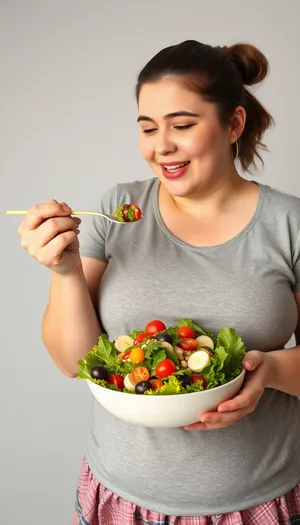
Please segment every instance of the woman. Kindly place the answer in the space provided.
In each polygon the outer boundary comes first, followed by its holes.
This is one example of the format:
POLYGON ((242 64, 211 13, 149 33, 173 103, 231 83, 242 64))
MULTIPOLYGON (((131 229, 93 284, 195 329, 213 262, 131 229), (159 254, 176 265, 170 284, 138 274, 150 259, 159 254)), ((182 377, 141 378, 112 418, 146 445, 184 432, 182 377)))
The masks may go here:
POLYGON ((92 406, 87 447, 79 480, 74 525, 131 525, 135 523, 148 525, 269 524, 297 524, 300 519, 300 347, 283 349, 294 333, 300 345, 300 199, 242 177, 235 168, 235 159, 239 159, 242 169, 249 170, 259 156, 263 133, 272 124, 272 118, 246 87, 264 80, 268 70, 267 58, 254 46, 239 44, 226 48, 215 48, 191 40, 160 51, 141 71, 136 88, 141 153, 155 175, 150 180, 119 184, 102 195, 98 208, 111 214, 122 202, 138 203, 144 214, 143 220, 126 228, 97 219, 78 249, 79 220, 70 216, 71 207, 55 201, 33 206, 19 228, 22 245, 33 257, 52 270, 50 298, 43 318, 43 339, 52 358, 65 376, 76 377, 78 361, 96 342, 100 333, 105 331, 110 339, 144 326, 152 319, 161 319, 169 326, 184 316, 217 332, 222 326, 233 326, 242 337, 249 351, 244 361, 247 377, 244 387, 234 399, 220 405, 217 411, 203 415, 198 423, 184 428, 153 429, 127 424, 108 413, 95 401, 92 406))

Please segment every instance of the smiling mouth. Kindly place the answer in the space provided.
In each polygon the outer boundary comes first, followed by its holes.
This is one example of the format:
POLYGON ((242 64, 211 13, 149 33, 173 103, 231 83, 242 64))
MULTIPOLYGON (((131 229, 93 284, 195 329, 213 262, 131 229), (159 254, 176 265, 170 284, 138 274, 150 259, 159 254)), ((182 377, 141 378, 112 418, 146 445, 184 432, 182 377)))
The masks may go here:
POLYGON ((188 162, 178 163, 179 164, 166 165, 162 164, 161 166, 167 171, 171 172, 179 170, 179 169, 184 167, 191 163, 189 162, 191 161, 186 161, 188 162))

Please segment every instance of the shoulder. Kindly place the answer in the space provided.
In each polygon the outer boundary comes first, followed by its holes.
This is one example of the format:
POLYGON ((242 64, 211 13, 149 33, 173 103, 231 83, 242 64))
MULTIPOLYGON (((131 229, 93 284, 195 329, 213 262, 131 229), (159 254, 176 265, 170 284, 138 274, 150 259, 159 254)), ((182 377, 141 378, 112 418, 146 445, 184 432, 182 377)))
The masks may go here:
POLYGON ((283 211, 287 211, 296 216, 300 217, 300 197, 290 194, 282 190, 266 185, 262 185, 265 189, 267 198, 272 205, 277 205, 283 211))
POLYGON ((295 226, 300 227, 300 197, 290 194, 282 190, 267 185, 259 184, 264 189, 265 193, 265 211, 273 216, 273 220, 280 219, 286 220, 295 226))

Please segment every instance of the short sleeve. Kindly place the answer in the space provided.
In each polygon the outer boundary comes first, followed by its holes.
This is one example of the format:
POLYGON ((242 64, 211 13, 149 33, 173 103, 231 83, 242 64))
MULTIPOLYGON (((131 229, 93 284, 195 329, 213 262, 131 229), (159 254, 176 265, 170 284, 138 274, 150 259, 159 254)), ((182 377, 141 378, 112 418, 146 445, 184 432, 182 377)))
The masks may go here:
POLYGON ((293 272, 295 279, 295 283, 293 287, 293 291, 296 292, 300 292, 300 232, 299 234, 296 241, 293 253, 293 272))
MULTIPOLYGON (((81 257, 88 257, 107 262, 106 251, 105 247, 106 243, 106 239, 110 225, 109 221, 104 218, 97 216, 84 216, 85 223, 81 228, 82 232, 79 238, 79 248, 81 257)), ((96 208, 94 211, 101 212, 109 214, 113 214, 116 208, 116 204, 117 200, 116 196, 118 188, 114 187, 108 190, 101 195, 96 208)))

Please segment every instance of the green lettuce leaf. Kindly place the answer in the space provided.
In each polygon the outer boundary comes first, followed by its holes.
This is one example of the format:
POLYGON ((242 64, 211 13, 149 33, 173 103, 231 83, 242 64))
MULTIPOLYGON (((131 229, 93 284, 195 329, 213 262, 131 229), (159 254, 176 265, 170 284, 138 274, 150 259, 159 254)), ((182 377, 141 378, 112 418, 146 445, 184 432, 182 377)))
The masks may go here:
POLYGON ((165 349, 160 349, 156 351, 155 351, 153 356, 152 363, 152 368, 156 368, 159 363, 165 359, 166 359, 166 354, 164 350, 165 349))
POLYGON ((186 385, 184 388, 182 385, 181 389, 181 393, 186 393, 199 392, 204 390, 202 381, 200 380, 195 383, 190 385, 186 385))
MULTIPOLYGON (((125 375, 132 372, 137 366, 136 364, 129 362, 131 361, 125 360, 127 361, 121 361, 119 367, 119 372, 120 372, 125 375)), ((145 366, 145 362, 144 361, 143 366, 145 366)))
POLYGON ((125 222, 125 220, 124 220, 122 211, 123 205, 120 206, 115 210, 114 215, 118 218, 120 222, 125 222))
POLYGON ((145 351, 145 357, 151 359, 153 355, 153 353, 161 349, 161 342, 159 341, 154 341, 150 342, 144 341, 143 342, 142 344, 145 351))
POLYGON ((93 351, 91 351, 84 357, 80 360, 79 359, 78 364, 79 368, 77 376, 80 379, 86 379, 93 380, 90 374, 91 368, 94 366, 101 364, 99 361, 99 356, 93 351))
POLYGON ((103 380, 92 379, 93 382, 105 388, 117 391, 120 391, 116 385, 114 384, 110 384, 103 380))
POLYGON ((179 394, 181 391, 181 385, 180 383, 175 376, 171 375, 164 383, 164 385, 155 391, 149 390, 144 393, 144 395, 170 395, 179 394))
POLYGON ((206 379, 207 383, 207 390, 223 384, 227 382, 224 371, 224 364, 228 356, 228 354, 223 347, 218 347, 215 349, 215 353, 214 357, 211 357, 211 361, 209 365, 202 370, 201 375, 206 379))
POLYGON ((178 327, 169 327, 169 328, 159 333, 167 334, 171 336, 173 346, 178 346, 179 342, 180 342, 180 338, 177 332, 178 327))
POLYGON ((108 368, 115 366, 115 361, 117 354, 114 344, 109 341, 107 337, 107 334, 103 334, 99 337, 98 342, 97 346, 96 344, 95 350, 99 357, 103 362, 106 366, 108 368))
POLYGON ((135 214, 133 209, 132 208, 128 208, 126 211, 127 216, 130 221, 135 221, 135 214))
POLYGON ((90 373, 93 366, 99 365, 103 366, 107 369, 109 373, 119 372, 122 367, 120 359, 118 359, 117 352, 113 343, 110 342, 107 337, 107 334, 102 334, 99 338, 97 343, 90 352, 87 353, 82 359, 78 361, 79 370, 77 376, 80 379, 88 379, 94 382, 97 382, 91 377, 90 373))
POLYGON ((128 335, 133 339, 135 339, 139 334, 144 333, 142 330, 134 330, 128 335))
POLYGON ((232 380, 235 377, 240 373, 242 366, 242 361, 246 353, 246 348, 241 338, 236 331, 232 328, 225 327, 220 330, 218 335, 217 342, 217 347, 222 346, 226 351, 228 355, 224 365, 224 371, 226 375, 228 381, 232 380))
POLYGON ((155 369, 158 364, 163 360, 166 358, 166 354, 163 348, 161 348, 161 342, 157 341, 153 341, 155 342, 147 342, 146 341, 144 351, 145 349, 145 360, 143 364, 149 370, 151 370, 151 375, 154 374, 155 376, 155 369))

